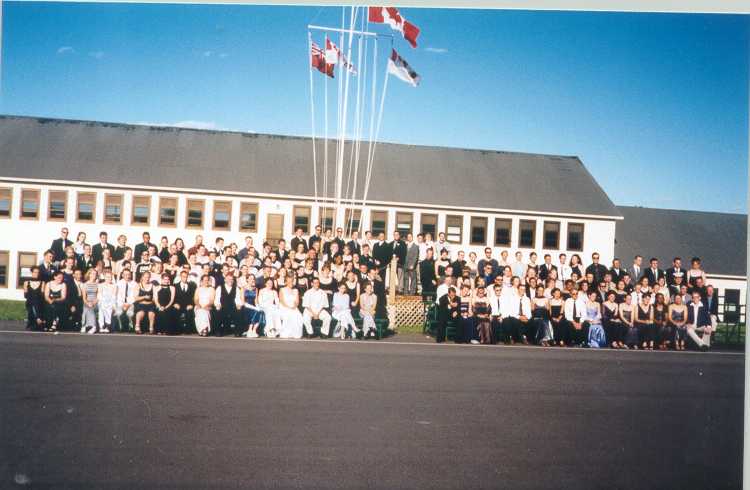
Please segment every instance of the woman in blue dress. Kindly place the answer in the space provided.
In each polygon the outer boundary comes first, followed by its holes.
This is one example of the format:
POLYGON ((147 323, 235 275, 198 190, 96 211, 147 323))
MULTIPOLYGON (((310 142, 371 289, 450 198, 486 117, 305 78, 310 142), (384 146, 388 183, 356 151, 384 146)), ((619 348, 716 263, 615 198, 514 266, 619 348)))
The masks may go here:
POLYGON ((248 329, 246 333, 247 338, 255 338, 259 337, 258 330, 261 324, 264 323, 264 315, 260 308, 256 305, 257 293, 257 289, 255 283, 255 277, 251 273, 247 278, 246 286, 243 289, 243 296, 244 300, 243 311, 248 329))
POLYGON ((590 291, 588 294, 588 299, 586 307, 586 317, 589 324, 588 339, 588 345, 592 348, 601 348, 607 345, 605 333, 602 324, 601 306, 599 302, 596 301, 597 297, 597 291, 590 291))

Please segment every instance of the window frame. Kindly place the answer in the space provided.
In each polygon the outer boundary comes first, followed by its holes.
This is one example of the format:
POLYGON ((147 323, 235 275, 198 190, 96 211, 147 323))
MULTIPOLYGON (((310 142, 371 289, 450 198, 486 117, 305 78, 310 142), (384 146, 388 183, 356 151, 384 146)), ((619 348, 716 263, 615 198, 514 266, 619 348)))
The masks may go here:
POLYGON ((318 224, 321 226, 323 233, 328 229, 334 231, 335 217, 336 213, 334 207, 330 206, 320 206, 318 215, 318 224), (326 219, 330 217, 330 226, 326 226, 326 219))
MULTIPOLYGON (((273 246, 277 246, 279 241, 284 238, 284 228, 286 216, 285 213, 282 212, 278 213, 266 213, 266 223, 265 236, 263 242, 268 242, 273 246), (281 221, 280 225, 280 229, 279 236, 274 238, 269 237, 270 224, 272 216, 279 217, 281 221)), ((257 222, 257 216, 256 219, 257 222)))
POLYGON ((469 229, 470 233, 469 240, 470 245, 476 245, 487 246, 488 238, 488 231, 489 221, 487 217, 477 216, 470 216, 470 225, 469 229), (474 236, 475 220, 479 221, 483 223, 484 235, 483 241, 475 241, 474 236))
POLYGON ((557 221, 550 221, 546 220, 543 222, 542 247, 545 250, 560 250, 561 228, 561 222, 557 221), (547 246, 547 229, 548 225, 552 225, 556 226, 557 230, 557 236, 555 246, 551 247, 547 246))
POLYGON ((239 230, 239 231, 243 233, 258 233, 259 209, 259 203, 252 201, 244 201, 240 203, 239 230), (248 207, 251 209, 254 209, 254 223, 252 227, 243 227, 243 214, 245 214, 248 207))
POLYGON ((584 247, 585 231, 585 223, 581 222, 568 222, 566 232, 566 247, 568 251, 583 252, 584 247), (571 229, 571 225, 575 227, 580 225, 580 248, 571 248, 570 243, 571 229))
POLYGON ((0 219, 13 219, 13 205, 14 187, 0 187, 0 199, 2 199, 3 194, 7 191, 8 207, 8 212, 7 216, 3 215, 0 215, 0 219))
POLYGON ((388 227, 389 223, 388 222, 389 214, 387 210, 380 210, 376 209, 370 211, 370 230, 373 237, 377 238, 377 237, 381 231, 376 231, 374 224, 376 219, 376 215, 383 215, 384 217, 383 221, 384 225, 382 231, 387 237, 388 227))
POLYGON ((186 229, 196 229, 201 230, 205 228, 205 207, 206 199, 186 198, 186 209, 184 223, 186 229), (190 224, 190 214, 191 210, 197 210, 198 208, 200 211, 200 225, 190 224), (200 206, 199 208, 195 206, 197 202, 200 206))
POLYGON ((346 208, 344 215, 344 232, 345 236, 350 237, 353 231, 360 231, 361 224, 362 220, 362 208, 346 208), (351 227, 349 224, 351 221, 351 227))
POLYGON ((21 189, 20 204, 19 215, 19 219, 29 221, 39 221, 40 217, 40 199, 41 193, 40 189, 23 188, 21 189), (36 216, 30 217, 24 216, 24 195, 27 193, 31 193, 36 195, 36 216))
POLYGON ((21 257, 24 255, 34 256, 33 257, 32 265, 28 268, 38 265, 38 255, 36 252, 24 251, 17 251, 17 259, 16 270, 17 274, 16 279, 17 285, 16 289, 22 289, 23 287, 21 272, 22 267, 21 262, 21 257))
POLYGON ((493 242, 494 246, 499 247, 511 247, 512 245, 513 219, 505 217, 495 217, 493 223, 493 242), (506 242, 499 243, 497 230, 499 229, 498 224, 502 222, 508 224, 508 237, 506 242))
POLYGON ((465 215, 447 214, 445 221, 445 227, 444 231, 447 243, 452 244, 463 244, 463 236, 465 221, 465 215), (459 237, 458 241, 453 241, 450 237, 456 234, 449 234, 448 231, 449 227, 451 227, 450 220, 453 218, 460 218, 459 233, 459 237))
POLYGON ((0 281, 0 288, 8 289, 9 287, 10 260, 10 250, 0 250, 0 268, 3 264, 2 257, 5 256, 5 265, 4 263, 5 270, 5 274, 4 281, 0 281))
POLYGON ((396 222, 394 232, 398 230, 402 238, 405 238, 408 233, 413 233, 414 227, 414 212, 401 212, 397 211, 395 217, 396 222), (408 216, 408 222, 409 226, 408 229, 404 229, 400 228, 401 220, 398 218, 408 216))
POLYGON ((108 224, 121 225, 123 220, 124 202, 124 195, 117 193, 104 193, 103 219, 103 223, 108 224), (117 204, 119 209, 118 218, 117 220, 113 220, 108 218, 107 208, 111 203, 111 199, 117 200, 117 204))
MULTIPOLYGON (((303 234, 310 234, 311 219, 312 213, 312 207, 303 205, 294 205, 292 214, 293 226, 293 231, 296 231, 299 227, 303 228, 303 234), (307 218, 307 223, 302 226, 297 223, 298 216, 307 218), (300 215, 300 211, 302 211, 303 215, 300 215)), ((257 222, 257 216, 256 219, 257 222)))
POLYGON ((137 194, 132 196, 132 204, 130 216, 131 218, 131 226, 141 226, 145 227, 150 226, 151 222, 151 209, 152 199, 150 195, 137 194), (136 209, 138 200, 145 200, 147 204, 144 206, 148 209, 145 222, 140 222, 136 221, 136 209))
POLYGON ((420 218, 420 231, 424 236, 429 232, 435 241, 439 232, 438 229, 439 215, 435 213, 421 213, 420 218), (425 217, 434 218, 434 224, 430 224, 435 227, 431 232, 424 229, 425 221, 425 217))
POLYGON ((96 223, 97 219, 96 205, 97 203, 97 193, 90 191, 78 191, 76 194, 75 223, 96 223), (91 213, 92 215, 91 219, 81 219, 80 214, 80 207, 82 203, 89 204, 82 200, 82 196, 87 197, 93 196, 92 211, 91 213))
POLYGON ((530 220, 520 219, 519 222, 518 248, 529 249, 535 249, 536 245, 536 232, 537 220, 530 220), (531 240, 531 245, 524 245, 522 242, 522 238, 523 228, 524 224, 532 224, 531 233, 532 231, 531 240))
MULTIPOLYGON (((64 222, 67 220, 68 190, 52 190, 52 189, 48 191, 47 221, 56 222, 64 222), (52 210, 53 196, 55 195, 62 195, 63 211, 63 217, 52 217, 52 210)), ((55 199, 55 201, 59 201, 59 199, 55 199)))
POLYGON ((231 231, 232 225, 232 201, 226 200, 213 200, 212 212, 211 229, 215 231, 222 231, 226 232, 231 231), (227 213, 227 223, 226 227, 218 226, 216 224, 216 216, 218 208, 224 209, 228 208, 227 213))
POLYGON ((163 227, 169 228, 173 228, 177 227, 178 217, 178 208, 179 202, 177 197, 165 196, 160 196, 158 203, 158 214, 157 218, 158 226, 163 227), (173 222, 172 223, 164 222, 162 218, 162 209, 169 209, 169 207, 165 207, 165 201, 167 202, 171 201, 174 205, 170 207, 174 210, 174 214, 172 218, 173 222))

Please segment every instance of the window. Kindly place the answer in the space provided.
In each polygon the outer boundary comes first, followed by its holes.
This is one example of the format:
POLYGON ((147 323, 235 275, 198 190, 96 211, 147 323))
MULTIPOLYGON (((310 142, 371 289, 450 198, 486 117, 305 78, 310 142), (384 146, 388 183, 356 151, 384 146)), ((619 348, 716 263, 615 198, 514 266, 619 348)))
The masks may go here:
POLYGON ((567 249, 571 251, 583 251, 584 226, 583 223, 568 223, 567 230, 567 249))
POLYGON ((159 203, 159 226, 173 227, 176 226, 177 199, 175 198, 161 197, 159 203))
POLYGON ((76 220, 79 222, 87 222, 91 223, 95 222, 96 194, 91 192, 79 192, 77 195, 77 216, 76 220))
POLYGON ((307 206, 294 206, 293 210, 294 222, 294 230, 301 228, 305 234, 309 233, 310 219, 311 212, 311 208, 307 206))
POLYGON ((203 219, 205 202, 202 200, 192 199, 188 199, 186 209, 186 228, 203 228, 203 219))
POLYGON ((402 238, 406 237, 407 233, 411 233, 413 228, 413 213, 396 212, 396 231, 400 232, 402 238))
POLYGON ((137 225, 148 225, 150 222, 150 196, 133 196, 132 224, 137 225))
POLYGON ((21 193, 21 219, 27 219, 34 220, 39 218, 39 190, 34 190, 24 189, 21 193))
POLYGON ((31 277, 31 267, 36 266, 37 254, 32 252, 18 252, 17 288, 22 288, 23 282, 31 277))
POLYGON ((526 248, 535 248, 535 235, 536 221, 528 220, 520 220, 519 237, 519 247, 526 248))
POLYGON ((495 233, 494 242, 495 246, 511 246, 512 224, 512 220, 505 218, 495 218, 495 233))
POLYGON ((555 250, 559 249, 560 225, 560 222, 551 222, 545 221, 543 228, 543 248, 550 250, 555 250))
POLYGON ((49 191, 48 216, 48 220, 53 221, 64 221, 66 217, 67 199, 67 191, 49 191))
POLYGON ((9 252, 5 251, 0 251, 0 287, 8 287, 8 278, 9 256, 9 252))
POLYGON ((346 236, 350 236, 353 231, 359 231, 361 222, 361 209, 346 209, 345 216, 345 232, 346 236))
POLYGON ((123 196, 118 194, 105 194, 104 217, 104 223, 111 224, 121 224, 122 220, 122 212, 123 196))
POLYGON ((334 209, 325 207, 320 208, 320 214, 319 221, 324 231, 327 229, 332 229, 333 225, 334 209))
POLYGON ((12 202, 12 196, 13 192, 12 188, 0 188, 0 218, 11 218, 12 202))
POLYGON ((376 211, 372 210, 371 213, 371 231, 373 236, 377 237, 379 233, 387 233, 388 217, 387 211, 376 211))
POLYGON ((487 246, 487 218, 479 217, 471 217, 471 232, 470 241, 471 245, 478 245, 487 246))
POLYGON ((229 201, 214 201, 213 222, 213 230, 229 230, 231 225, 231 209, 232 203, 229 201))
POLYGON ((266 241, 273 246, 278 245, 280 239, 283 238, 284 218, 284 214, 267 214, 267 220, 266 241))
POLYGON ((434 240, 437 236, 437 229, 438 215, 432 214, 421 214, 421 233, 425 234, 430 233, 434 240))
POLYGON ((240 209, 240 230, 244 232, 256 232, 257 230, 258 203, 254 203, 242 202, 240 209))
POLYGON ((446 218, 446 240, 450 243, 462 243, 463 223, 463 216, 457 215, 448 215, 446 218))

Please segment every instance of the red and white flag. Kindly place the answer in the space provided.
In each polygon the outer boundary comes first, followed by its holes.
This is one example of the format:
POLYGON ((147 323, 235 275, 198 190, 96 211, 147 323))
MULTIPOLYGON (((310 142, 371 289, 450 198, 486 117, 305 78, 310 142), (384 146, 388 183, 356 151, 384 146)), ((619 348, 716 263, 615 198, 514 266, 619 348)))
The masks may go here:
POLYGON ((388 72, 391 74, 415 87, 419 84, 421 78, 399 54, 393 49, 391 55, 388 61, 388 72))
POLYGON ((415 49, 417 45, 416 41, 420 31, 418 27, 404 19, 395 7, 369 7, 368 21, 374 23, 387 23, 393 29, 401 32, 404 38, 412 45, 415 49))
POLYGON ((313 42, 311 45, 311 66, 321 72, 334 79, 334 66, 332 63, 328 63, 325 54, 316 43, 313 42))
POLYGON ((336 64, 339 60, 345 68, 356 76, 357 72, 353 65, 350 63, 346 57, 334 43, 328 38, 326 38, 326 50, 325 54, 326 62, 330 64, 336 64))

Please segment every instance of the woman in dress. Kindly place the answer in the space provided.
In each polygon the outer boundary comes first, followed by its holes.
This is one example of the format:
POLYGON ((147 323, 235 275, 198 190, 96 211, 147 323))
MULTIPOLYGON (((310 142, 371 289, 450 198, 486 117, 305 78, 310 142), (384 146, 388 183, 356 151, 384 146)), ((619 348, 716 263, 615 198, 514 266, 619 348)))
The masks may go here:
POLYGON ((615 293, 615 301, 618 305, 625 302, 625 296, 629 295, 629 294, 626 288, 625 281, 619 280, 617 283, 615 293))
POLYGON ((666 284, 666 280, 665 276, 661 276, 658 280, 657 285, 654 286, 653 291, 655 296, 655 300, 658 300, 658 296, 661 295, 663 303, 667 306, 670 302, 670 289, 666 284))
POLYGON ((307 253, 305 251, 305 245, 301 242, 297 244, 296 250, 292 256, 293 262, 293 268, 297 269, 303 266, 307 257, 307 253))
POLYGON ((103 269, 112 269, 115 263, 112 258, 111 252, 109 248, 103 248, 102 253, 101 264, 103 269))
POLYGON ((362 321, 363 339, 367 339, 371 335, 375 336, 377 331, 375 319, 378 301, 377 295, 374 292, 374 288, 372 282, 368 281, 365 285, 365 292, 361 295, 359 300, 360 314, 362 321))
POLYGON ((156 300, 156 309, 155 328, 158 335, 172 335, 177 333, 176 322, 174 318, 172 305, 174 304, 175 288, 172 284, 172 280, 169 273, 165 272, 161 275, 161 281, 159 286, 155 286, 156 300))
POLYGON ((611 348, 616 349, 621 349, 625 347, 623 341, 625 332, 623 326, 619 313, 619 306, 616 301, 617 296, 615 291, 607 291, 606 300, 602 305, 602 323, 605 333, 607 339, 611 348))
POLYGON ((668 305, 666 304, 664 295, 660 293, 657 293, 655 302, 653 308, 654 325, 656 337, 658 341, 658 346, 659 350, 667 350, 670 346, 674 338, 674 332, 672 327, 668 320, 668 305))
POLYGON ((586 307, 586 317, 589 324, 588 338, 587 343, 590 348, 601 348, 607 346, 607 339, 602 324, 601 306, 597 299, 598 293, 593 290, 588 293, 586 307))
MULTIPOLYGON (((281 326, 278 308, 279 302, 279 298, 278 294, 275 290, 273 281, 269 280, 265 280, 262 287, 257 296, 256 303, 262 312, 264 317, 264 334, 266 337, 273 338, 277 337, 281 331, 281 326)), ((287 276, 286 280, 289 281, 292 276, 287 276)))
MULTIPOLYGON (((334 279, 338 282, 343 282, 345 275, 345 266, 342 258, 339 254, 333 258, 331 265, 330 265, 334 279)), ((312 285, 312 277, 308 277, 308 284, 312 285)))
POLYGON ((569 334, 566 327, 566 323, 564 320, 564 301, 562 297, 562 291, 558 288, 554 288, 552 291, 552 297, 549 301, 549 316, 554 335, 554 341, 556 345, 563 347, 567 344, 569 334))
POLYGON ((68 314, 67 286, 63 281, 63 273, 60 271, 54 271, 52 280, 44 286, 44 297, 46 305, 46 326, 45 330, 54 332, 65 325, 68 314))
POLYGON ((691 260, 691 268, 687 272, 686 279, 687 283, 690 287, 694 287, 698 284, 696 282, 697 278, 702 277, 704 280, 704 285, 706 282, 706 277, 705 273, 701 268, 701 259, 698 257, 693 257, 691 260))
POLYGON ((329 304, 332 304, 333 298, 335 293, 338 289, 337 285, 339 282, 335 280, 331 273, 331 269, 328 264, 324 264, 321 269, 319 276, 320 284, 320 289, 324 291, 327 295, 329 304))
POLYGON ((439 259, 435 261, 435 272, 438 279, 438 283, 441 285, 444 281, 446 273, 446 268, 450 265, 449 256, 448 250, 442 248, 440 251, 439 259))
POLYGON ((73 249, 76 255, 81 256, 84 254, 84 249, 87 244, 86 241, 86 232, 78 232, 76 240, 73 245, 73 249))
POLYGON ((155 321, 156 315, 156 310, 154 294, 154 287, 151 281, 151 273, 148 271, 144 271, 141 276, 139 287, 134 300, 135 326, 135 334, 142 334, 142 330, 141 326, 145 317, 148 321, 149 333, 154 334, 155 321))
POLYGON ((486 290, 484 286, 479 286, 476 291, 476 295, 471 306, 475 318, 474 319, 479 336, 479 342, 482 344, 492 344, 493 342, 491 315, 491 306, 486 294, 486 290))
MULTIPOLYGON (((545 347, 549 346, 551 342, 554 342, 554 336, 553 329, 550 323, 550 311, 549 300, 545 293, 545 288, 539 284, 534 290, 535 297, 531 300, 532 320, 536 334, 535 342, 545 347)), ((551 290, 558 289, 556 287, 551 290)))
POLYGON ((243 289, 243 295, 244 301, 243 310, 246 323, 248 327, 246 334, 247 338, 255 338, 259 337, 258 331, 259 327, 263 320, 263 313, 257 304, 257 299, 258 291, 255 284, 255 276, 249 275, 246 280, 243 289))
POLYGON ((342 282, 338 287, 338 291, 334 294, 331 302, 332 306, 332 316, 337 322, 336 329, 333 336, 338 335, 342 341, 348 336, 352 339, 356 339, 357 328, 351 310, 352 306, 346 285, 342 282))
POLYGON ((291 277, 287 277, 285 286, 280 289, 278 297, 279 299, 279 314, 281 322, 280 338, 293 338, 297 339, 302 338, 304 325, 302 315, 299 309, 300 301, 299 291, 294 288, 294 282, 291 277))
POLYGON ((476 329, 473 316, 472 305, 473 300, 470 287, 467 283, 460 288, 459 305, 460 329, 456 332, 455 343, 479 343, 476 339, 476 329))
POLYGON ((93 334, 97 332, 98 300, 98 291, 99 287, 97 270, 93 269, 89 269, 85 276, 86 280, 83 286, 83 305, 81 333, 93 334))
POLYGON ((101 333, 109 333, 112 322, 112 318, 116 308, 117 286, 114 280, 113 275, 111 270, 105 270, 104 275, 104 282, 100 283, 98 292, 99 302, 98 319, 101 333))
POLYGON ((628 294, 625 298, 625 302, 619 305, 620 318, 622 322, 625 333, 623 340, 625 348, 638 350, 639 333, 634 321, 636 311, 636 307, 632 304, 633 296, 628 294))
POLYGON ((308 280, 303 267, 301 267, 296 270, 296 275, 295 284, 300 296, 303 296, 307 290, 309 285, 308 280))
POLYGON ((469 253, 469 259, 465 265, 469 270, 469 276, 472 281, 474 281, 478 275, 478 269, 477 254, 473 251, 469 253))
POLYGON ((641 299, 635 308, 635 312, 634 325, 638 331, 641 348, 648 350, 653 350, 655 334, 654 319, 654 313, 651 301, 651 293, 647 291, 641 292, 641 299))
POLYGON ((355 272, 351 271, 347 276, 344 284, 346 288, 346 292, 349 298, 351 310, 353 315, 358 315, 359 311, 359 302, 361 293, 361 289, 359 281, 355 272))
POLYGON ((23 287, 27 317, 27 323, 26 328, 30 330, 44 330, 45 323, 44 306, 44 283, 39 279, 40 271, 38 266, 31 267, 31 277, 23 283, 23 287))
POLYGON ((173 254, 168 256, 166 264, 164 267, 164 272, 169 274, 171 283, 174 283, 177 276, 182 267, 179 264, 178 258, 176 254, 173 254))
POLYGON ((674 330, 674 345, 676 350, 685 350, 685 342, 687 334, 686 323, 687 323, 688 311, 687 305, 683 304, 683 299, 681 295, 675 295, 673 303, 669 305, 668 312, 668 319, 674 330))
POLYGON ((572 279, 572 274, 576 274, 577 276, 574 282, 579 283, 583 280, 584 276, 584 271, 582 263, 581 258, 578 254, 572 254, 569 264, 571 269, 571 277, 572 279))
POLYGON ((195 321, 196 329, 199 335, 205 337, 210 333, 211 321, 211 314, 215 299, 215 289, 211 286, 208 275, 202 275, 200 281, 200 285, 196 290, 194 298, 195 308, 195 321))
POLYGON ((123 255, 123 259, 114 263, 113 271, 116 277, 120 278, 123 270, 127 268, 132 272, 135 268, 135 263, 132 259, 132 249, 128 247, 124 250, 123 255))

